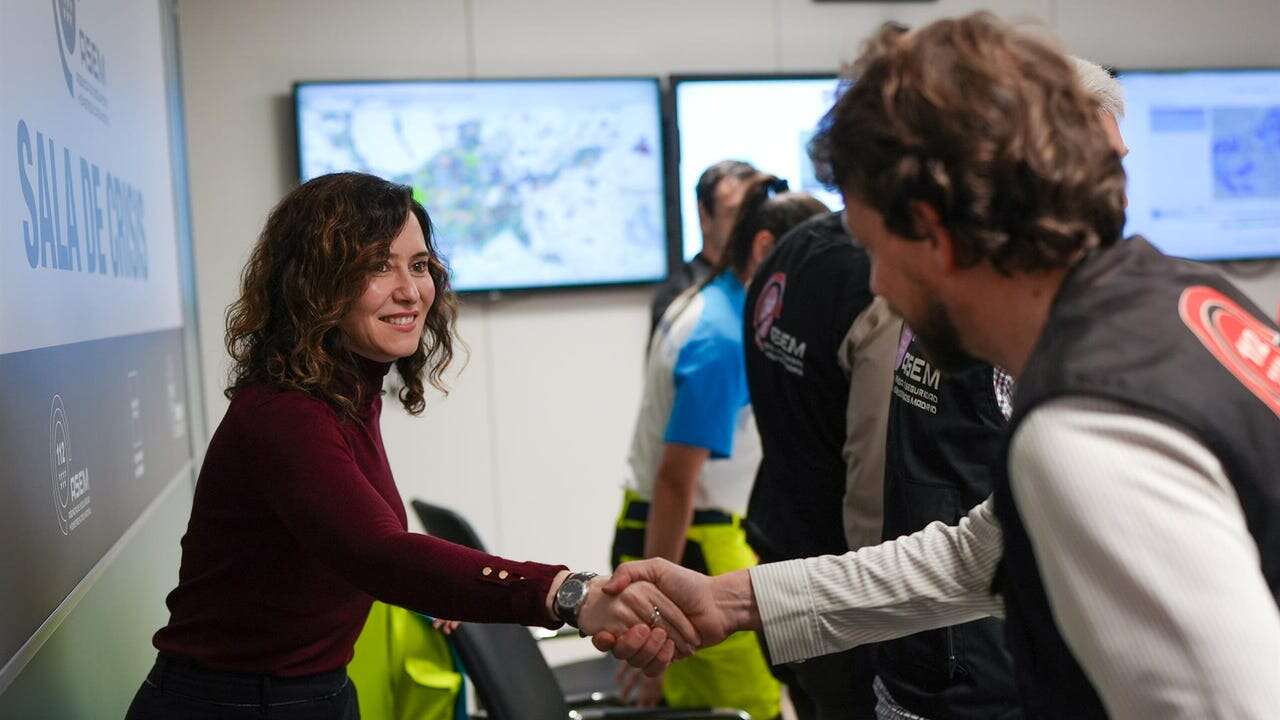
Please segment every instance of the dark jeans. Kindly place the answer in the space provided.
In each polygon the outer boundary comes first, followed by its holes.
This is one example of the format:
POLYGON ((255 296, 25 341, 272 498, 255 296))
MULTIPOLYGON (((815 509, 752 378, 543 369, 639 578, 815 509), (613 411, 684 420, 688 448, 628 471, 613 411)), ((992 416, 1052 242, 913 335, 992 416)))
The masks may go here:
MULTIPOLYGON (((873 688, 875 674, 874 645, 867 645, 786 665, 774 665, 763 631, 759 632, 758 637, 774 676, 787 687, 789 696, 799 720, 875 720, 877 700, 873 688)), ((792 559, 793 555, 779 554, 748 520, 746 524, 750 543, 760 557, 761 564, 792 559)))
POLYGON ((871 686, 874 676, 870 647, 859 647, 834 654, 812 658, 803 662, 771 667, 774 675, 788 687, 789 695, 798 718, 802 720, 871 720, 875 718, 875 697, 871 686))
POLYGON ((811 658, 801 662, 782 665, 773 665, 764 633, 760 632, 757 636, 774 676, 785 685, 799 720, 875 720, 876 699, 872 686, 875 676, 873 646, 863 646, 832 654, 811 658))
POLYGON ((258 674, 223 672, 207 670, 186 659, 161 654, 136 695, 126 715, 126 720, 233 720, 267 718, 279 720, 360 720, 355 686, 348 678, 345 669, 297 678, 283 678, 258 674))

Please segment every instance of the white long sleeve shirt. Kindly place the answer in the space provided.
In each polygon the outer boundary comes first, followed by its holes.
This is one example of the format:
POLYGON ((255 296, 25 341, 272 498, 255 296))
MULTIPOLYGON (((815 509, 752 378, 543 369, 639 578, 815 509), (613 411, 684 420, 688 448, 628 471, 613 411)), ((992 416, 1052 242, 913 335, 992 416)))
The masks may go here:
MULTIPOLYGON (((1013 497, 1029 534, 1057 625, 1113 718, 1280 718, 1280 612, 1260 572, 1260 559, 1233 488, 1214 454, 1180 428, 1108 401, 1071 396, 1042 404, 1021 423, 1011 443, 1009 466, 1013 497)), ((788 662, 1001 613, 1003 604, 989 591, 1001 550, 1001 532, 988 499, 954 527, 935 523, 915 534, 853 553, 758 566, 750 573, 774 661, 788 662)))

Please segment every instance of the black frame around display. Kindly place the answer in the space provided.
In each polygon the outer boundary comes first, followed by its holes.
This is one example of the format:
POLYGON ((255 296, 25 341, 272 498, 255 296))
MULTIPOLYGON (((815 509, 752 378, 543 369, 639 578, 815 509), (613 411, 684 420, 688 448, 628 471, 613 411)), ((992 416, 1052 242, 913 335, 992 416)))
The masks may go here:
MULTIPOLYGON (((678 123, 678 87, 683 83, 706 82, 821 80, 837 80, 840 74, 829 70, 790 73, 674 73, 666 76, 640 75, 567 76, 547 77, 441 78, 310 80, 294 82, 292 89, 292 105, 294 113, 294 147, 296 154, 296 176, 302 179, 301 131, 298 114, 298 91, 300 87, 312 85, 409 85, 421 83, 438 84, 469 84, 525 82, 635 81, 640 80, 653 83, 657 97, 663 204, 662 210, 666 236, 667 274, 661 277, 615 282, 593 282, 461 290, 460 294, 475 297, 496 297, 508 293, 539 293, 550 291, 643 287, 660 283, 670 276, 671 271, 683 264, 684 223, 679 171, 681 156, 681 141, 678 123)), ((1126 74, 1173 74, 1199 72, 1216 73, 1252 72, 1280 72, 1280 67, 1180 67, 1174 68, 1116 67, 1110 69, 1121 82, 1126 74)), ((1252 257, 1225 256, 1199 259, 1204 262, 1261 261, 1280 258, 1280 248, 1275 255, 1252 257)))
POLYGON ((508 293, 531 294, 552 291, 645 287, 664 282, 671 273, 671 234, 670 177, 667 157, 669 152, 668 94, 664 89, 663 78, 655 75, 603 75, 594 76, 499 77, 469 78, 344 79, 340 80, 302 80, 293 82, 291 94, 296 162, 295 174, 299 182, 304 180, 301 141, 302 137, 298 98, 300 88, 308 86, 369 85, 395 85, 406 86, 424 84, 440 85, 447 84, 472 85, 504 83, 569 83, 623 81, 643 81, 652 83, 655 94, 656 124, 660 170, 659 175, 662 218, 661 225, 666 232, 667 266, 662 276, 631 280, 482 288, 456 289, 457 294, 473 298, 496 298, 508 293))

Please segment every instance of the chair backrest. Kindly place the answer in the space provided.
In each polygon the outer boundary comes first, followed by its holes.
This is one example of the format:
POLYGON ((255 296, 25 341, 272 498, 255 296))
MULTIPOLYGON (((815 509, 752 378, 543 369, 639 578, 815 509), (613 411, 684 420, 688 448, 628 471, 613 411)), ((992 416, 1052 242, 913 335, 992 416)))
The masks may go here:
POLYGON ((558 682, 528 629, 517 625, 463 623, 452 636, 468 674, 474 685, 480 701, 491 720, 566 720, 569 716, 569 710, 558 682))
POLYGON ((427 533, 453 543, 474 549, 484 551, 484 546, 478 535, 470 523, 457 513, 449 509, 429 503, 420 499, 414 499, 410 503, 427 533))
MULTIPOLYGON (((491 720, 566 720, 569 711, 560 686, 528 629, 514 624, 463 623, 451 636, 482 705, 491 720)), ((414 498, 411 505, 427 533, 453 543, 484 551, 484 545, 470 523, 455 511, 414 498)))

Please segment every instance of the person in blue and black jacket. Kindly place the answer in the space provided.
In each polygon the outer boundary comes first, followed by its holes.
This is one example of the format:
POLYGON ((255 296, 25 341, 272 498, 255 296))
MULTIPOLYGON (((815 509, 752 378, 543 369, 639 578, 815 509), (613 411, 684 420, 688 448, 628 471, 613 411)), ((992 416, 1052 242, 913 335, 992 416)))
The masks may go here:
MULTIPOLYGON (((646 557, 662 557, 712 575, 750 567, 758 560, 747 543, 741 521, 760 457, 760 445, 750 405, 744 367, 742 328, 746 282, 783 232, 828 208, 809 194, 786 192, 786 182, 765 174, 750 179, 724 255, 705 281, 678 297, 662 317, 649 347, 644 394, 629 456, 625 498, 612 551, 613 564, 646 557)), ((700 652, 668 669, 665 676, 649 682, 632 675, 624 687, 624 697, 638 691, 639 704, 653 704, 662 699, 673 707, 737 707, 765 720, 779 715, 780 687, 769 672, 755 636, 741 632, 720 646, 700 652)))

